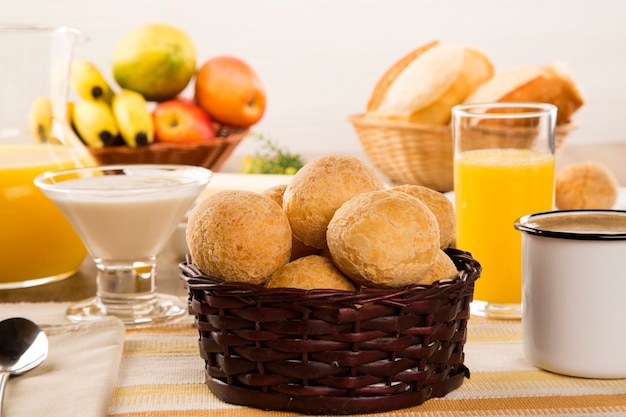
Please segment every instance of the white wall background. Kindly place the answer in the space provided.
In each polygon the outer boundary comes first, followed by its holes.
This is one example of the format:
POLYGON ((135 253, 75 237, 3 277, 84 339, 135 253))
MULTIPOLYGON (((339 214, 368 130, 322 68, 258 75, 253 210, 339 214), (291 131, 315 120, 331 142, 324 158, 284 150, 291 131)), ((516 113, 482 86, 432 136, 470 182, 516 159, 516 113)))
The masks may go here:
MULTIPOLYGON (((581 127, 567 140, 571 142, 607 142, 626 141, 621 124, 626 118, 626 2, 622 0, 339 0, 1 0, 1 21, 15 23, 67 24, 82 29, 92 39, 78 49, 77 55, 95 61, 111 80, 110 58, 115 42, 127 31, 143 23, 166 22, 185 30, 195 42, 199 61, 218 54, 233 54, 245 59, 255 68, 265 85, 269 98, 265 116, 255 129, 271 136, 292 151, 304 154, 335 152, 361 153, 359 142, 347 119, 347 115, 363 111, 375 82, 391 64, 414 48, 434 39, 479 46, 489 54, 498 69, 527 64, 547 65, 554 61, 565 62, 585 93, 587 103, 574 117, 581 127)), ((234 159, 257 148, 257 141, 247 140, 235 152, 234 159)))

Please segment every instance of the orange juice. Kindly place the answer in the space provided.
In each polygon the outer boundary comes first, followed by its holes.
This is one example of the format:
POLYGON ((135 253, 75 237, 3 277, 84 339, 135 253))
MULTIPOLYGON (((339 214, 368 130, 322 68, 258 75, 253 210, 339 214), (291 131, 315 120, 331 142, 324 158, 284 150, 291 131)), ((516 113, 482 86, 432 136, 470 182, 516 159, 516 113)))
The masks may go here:
POLYGON ((58 145, 30 145, 0 144, 0 288, 21 287, 60 279, 68 276, 77 270, 86 255, 86 250, 80 239, 63 215, 56 207, 32 182, 35 176, 46 171, 74 167, 82 163, 71 156, 71 150, 58 145))
POLYGON ((508 304, 521 303, 521 235, 514 227, 515 220, 523 214, 552 210, 554 182, 554 159, 552 155, 539 153, 528 150, 497 149, 462 152, 456 156, 454 164, 454 182, 457 223, 457 247, 471 253, 483 267, 481 277, 476 283, 474 298, 481 301, 508 304))

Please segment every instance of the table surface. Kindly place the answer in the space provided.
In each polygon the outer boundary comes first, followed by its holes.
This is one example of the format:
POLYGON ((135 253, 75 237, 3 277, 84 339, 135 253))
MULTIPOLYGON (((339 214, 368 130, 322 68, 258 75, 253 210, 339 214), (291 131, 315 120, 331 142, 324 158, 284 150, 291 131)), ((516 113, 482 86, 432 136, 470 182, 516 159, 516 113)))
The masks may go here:
MULTIPOLYGON (((626 415, 626 380, 601 380, 572 378, 553 374, 536 369, 525 358, 521 349, 521 326, 519 321, 486 320, 473 317, 468 328, 468 339, 465 350, 466 362, 473 375, 457 390, 442 399, 429 400, 423 405, 396 412, 392 415, 413 416, 447 416, 572 415, 590 415, 619 416, 626 415)), ((229 417, 275 416, 287 417, 290 413, 273 413, 227 405, 214 398, 204 383, 204 369, 198 353, 197 332, 193 327, 191 317, 174 324, 143 329, 128 329, 118 385, 114 390, 109 416, 122 417, 169 416, 190 417, 210 415, 229 417), (160 350, 153 347, 157 339, 160 350), (142 378, 132 376, 144 373, 142 378)), ((95 294, 95 266, 88 257, 75 275, 62 281, 38 287, 14 290, 0 290, 0 303, 33 302, 65 303, 86 298, 95 294)), ((622 186, 626 186, 626 143, 565 146, 557 156, 557 169, 578 161, 594 160, 606 164, 617 176, 622 186)), ((185 297, 186 292, 179 277, 178 264, 180 260, 167 251, 159 257, 157 269, 157 283, 158 291, 185 297)))

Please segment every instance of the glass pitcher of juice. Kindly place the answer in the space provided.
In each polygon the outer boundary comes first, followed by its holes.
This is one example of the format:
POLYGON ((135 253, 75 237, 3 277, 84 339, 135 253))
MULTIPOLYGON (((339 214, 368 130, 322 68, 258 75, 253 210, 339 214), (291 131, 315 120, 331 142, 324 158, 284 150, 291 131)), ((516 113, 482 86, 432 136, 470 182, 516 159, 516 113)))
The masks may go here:
POLYGON ((72 130, 67 119, 69 71, 75 46, 84 41, 85 37, 79 30, 67 27, 0 25, 0 129, 0 289, 21 288, 57 281, 69 277, 79 268, 87 253, 80 239, 58 209, 33 184, 33 178, 44 171, 95 164, 92 157, 72 130))

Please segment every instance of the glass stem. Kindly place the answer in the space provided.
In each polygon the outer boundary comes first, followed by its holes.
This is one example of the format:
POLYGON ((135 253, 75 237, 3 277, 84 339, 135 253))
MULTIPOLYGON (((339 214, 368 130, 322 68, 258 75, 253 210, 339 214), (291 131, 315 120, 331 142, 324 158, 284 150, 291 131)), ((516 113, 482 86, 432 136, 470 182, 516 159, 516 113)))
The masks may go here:
POLYGON ((155 278, 156 262, 156 257, 150 257, 139 261, 125 262, 107 261, 96 259, 95 261, 98 272, 97 279, 97 302, 111 314, 133 311, 136 312, 152 308, 152 304, 156 298, 156 282, 155 278))

